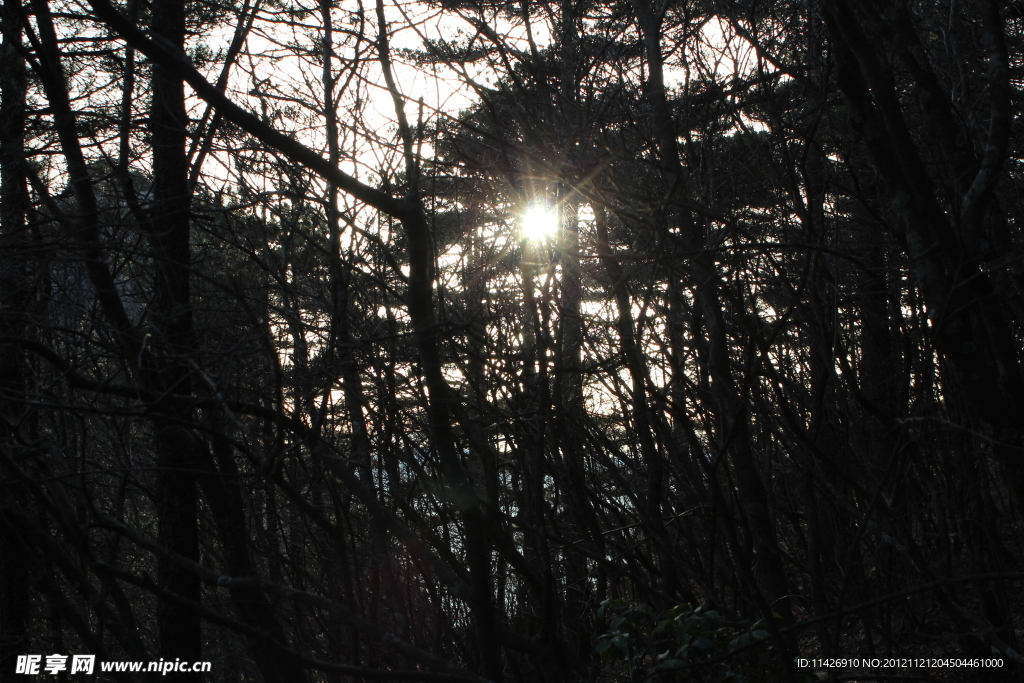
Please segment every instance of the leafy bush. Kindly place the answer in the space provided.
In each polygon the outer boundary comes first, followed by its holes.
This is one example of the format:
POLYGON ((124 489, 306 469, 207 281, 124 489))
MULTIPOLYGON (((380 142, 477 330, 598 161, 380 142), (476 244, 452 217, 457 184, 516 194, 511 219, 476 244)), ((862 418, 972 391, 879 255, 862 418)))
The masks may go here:
POLYGON ((683 676, 688 680, 712 683, 735 683, 782 680, 783 663, 762 621, 746 624, 727 621, 717 612, 704 606, 693 608, 683 605, 672 608, 667 614, 658 614, 647 605, 631 603, 625 600, 605 600, 599 609, 599 616, 606 621, 608 630, 599 637, 596 650, 607 664, 606 673, 612 680, 626 680, 647 683, 678 680, 683 676))

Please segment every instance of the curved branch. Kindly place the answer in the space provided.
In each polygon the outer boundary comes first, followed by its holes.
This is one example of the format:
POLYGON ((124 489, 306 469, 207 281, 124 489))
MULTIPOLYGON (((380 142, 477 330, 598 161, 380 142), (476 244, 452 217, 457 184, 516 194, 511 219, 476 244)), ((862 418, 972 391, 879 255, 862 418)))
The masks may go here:
POLYGON ((146 36, 144 32, 126 18, 106 0, 88 0, 97 18, 116 32, 131 45, 170 73, 186 82, 196 93, 226 119, 265 144, 278 150, 291 160, 304 166, 358 200, 400 220, 413 216, 413 209, 404 201, 366 184, 341 170, 313 150, 269 125, 234 102, 196 70, 186 55, 175 47, 146 36))

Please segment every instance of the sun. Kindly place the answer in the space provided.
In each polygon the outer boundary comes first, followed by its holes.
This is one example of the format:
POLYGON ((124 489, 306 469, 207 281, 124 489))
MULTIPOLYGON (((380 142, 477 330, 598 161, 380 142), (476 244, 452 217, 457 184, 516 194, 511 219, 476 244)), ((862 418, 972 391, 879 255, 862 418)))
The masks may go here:
POLYGON ((529 205, 523 214, 521 221, 521 233, 524 239, 535 241, 541 241, 551 239, 557 234, 559 227, 559 214, 557 208, 540 202, 536 202, 529 205))

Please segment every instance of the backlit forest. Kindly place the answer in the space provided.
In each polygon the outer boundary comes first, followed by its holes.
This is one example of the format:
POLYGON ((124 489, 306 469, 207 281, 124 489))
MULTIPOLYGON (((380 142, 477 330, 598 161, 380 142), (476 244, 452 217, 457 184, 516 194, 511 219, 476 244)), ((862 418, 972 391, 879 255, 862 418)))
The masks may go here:
POLYGON ((1024 4, 1013 0, 2 0, 0 144, 0 682, 38 679, 16 672, 18 655, 95 654, 98 661, 211 661, 210 672, 39 674, 45 680, 294 683, 367 681, 510 682, 1011 681, 1024 677, 1024 135, 1024 4), (868 666, 863 659, 898 657, 918 663, 868 666), (827 670, 813 659, 861 658, 827 670))

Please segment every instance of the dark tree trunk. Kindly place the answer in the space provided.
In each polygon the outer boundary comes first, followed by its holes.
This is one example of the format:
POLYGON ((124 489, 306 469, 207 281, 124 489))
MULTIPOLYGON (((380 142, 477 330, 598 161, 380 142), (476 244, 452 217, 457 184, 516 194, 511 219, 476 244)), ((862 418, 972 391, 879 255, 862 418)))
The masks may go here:
MULTIPOLYGON (((35 296, 35 274, 28 260, 30 239, 26 219, 30 206, 26 178, 23 170, 24 156, 27 82, 24 61, 13 41, 20 39, 22 28, 22 7, 18 0, 5 0, 2 10, 3 43, 0 47, 0 193, 0 249, 7 254, 0 266, 0 335, 17 338, 27 333, 26 318, 35 296)), ((17 655, 31 653, 29 624, 31 603, 30 576, 23 553, 25 545, 14 536, 16 529, 0 520, 0 682, 12 681, 19 677, 14 674, 17 655)), ((35 438, 28 433, 32 428, 28 405, 29 359, 20 346, 0 345, 0 446, 6 450, 15 435, 10 430, 22 430, 21 438, 35 438)), ((16 486, 7 471, 0 471, 0 496, 19 506, 27 503, 22 487, 16 486)))
MULTIPOLYGON (((165 390, 188 396, 193 391, 192 370, 188 362, 196 363, 190 299, 190 198, 186 152, 186 115, 182 80, 159 65, 153 65, 150 127, 153 155, 153 181, 154 203, 151 243, 155 265, 153 310, 162 339, 155 365, 156 383, 165 390)), ((173 410, 170 422, 157 422, 155 437, 158 466, 156 500, 159 521, 157 539, 165 548, 193 561, 198 561, 197 493, 195 471, 202 466, 204 443, 195 433, 173 421, 189 421, 192 411, 178 407, 173 410)), ((158 605, 159 653, 166 660, 200 661, 202 652, 199 614, 190 605, 165 598, 158 605)), ((185 0, 159 0, 152 5, 152 33, 178 49, 184 49, 185 27, 185 0)), ((160 586, 194 605, 201 602, 199 578, 163 558, 157 563, 160 586)), ((202 674, 173 672, 168 680, 187 681, 202 680, 202 674)))

